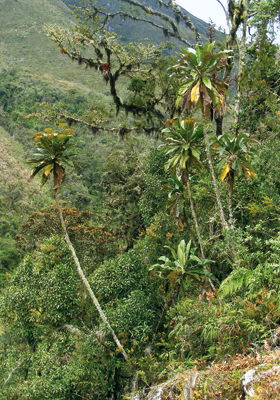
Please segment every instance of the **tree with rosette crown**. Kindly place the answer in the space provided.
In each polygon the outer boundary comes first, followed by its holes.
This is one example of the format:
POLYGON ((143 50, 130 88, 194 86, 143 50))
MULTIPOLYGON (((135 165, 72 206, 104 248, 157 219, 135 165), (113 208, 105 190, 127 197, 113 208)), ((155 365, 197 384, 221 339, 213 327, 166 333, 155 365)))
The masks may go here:
POLYGON ((183 186, 186 186, 188 192, 192 215, 195 225, 196 231, 200 246, 202 258, 205 258, 202 240, 197 217, 195 210, 195 204, 191 188, 190 179, 190 171, 193 167, 198 173, 203 167, 200 158, 201 153, 200 148, 202 147, 203 131, 203 125, 198 123, 193 119, 180 120, 178 119, 173 122, 170 126, 166 128, 162 131, 165 136, 165 141, 162 146, 164 149, 166 155, 168 155, 169 159, 165 165, 166 170, 170 169, 175 175, 177 167, 180 171, 183 186))
POLYGON ((171 247, 165 246, 172 253, 173 261, 165 256, 161 256, 158 260, 163 262, 160 264, 155 264, 148 269, 151 270, 155 270, 160 277, 166 278, 173 284, 179 281, 182 295, 185 299, 185 293, 184 282, 187 281, 190 283, 194 281, 199 284, 203 284, 203 279, 208 278, 209 281, 216 279, 205 267, 208 264, 214 261, 207 259, 201 259, 196 256, 194 250, 191 250, 191 242, 190 240, 186 246, 185 240, 181 240, 177 248, 177 252, 173 249, 171 247))
POLYGON ((211 140, 212 148, 218 152, 221 160, 217 166, 221 173, 220 176, 220 180, 222 181, 226 180, 227 184, 229 187, 229 224, 232 230, 233 228, 232 198, 235 179, 245 173, 247 179, 256 178, 257 176, 251 161, 259 161, 258 151, 252 146, 252 143, 258 143, 257 140, 250 138, 249 133, 240 133, 236 136, 235 134, 231 135, 225 134, 217 138, 213 137, 211 140))
POLYGON ((229 97, 228 88, 228 84, 217 77, 219 71, 223 69, 227 64, 229 50, 213 53, 214 43, 207 42, 204 46, 197 45, 195 50, 191 48, 187 49, 181 48, 182 52, 179 64, 172 68, 183 77, 183 82, 179 90, 176 105, 178 106, 181 99, 183 99, 182 110, 191 110, 191 108, 196 108, 202 110, 204 117, 210 120, 212 108, 216 117, 224 114, 226 101, 226 97, 229 97))
MULTIPOLYGON (((217 78, 219 72, 223 69, 227 67, 227 63, 229 50, 221 51, 217 53, 213 53, 214 43, 207 42, 204 46, 196 46, 195 50, 191 48, 187 49, 182 48, 182 52, 179 64, 174 66, 175 73, 179 73, 182 77, 182 84, 179 88, 176 106, 178 106, 181 99, 183 99, 182 111, 186 110, 191 111, 194 107, 201 111, 201 116, 203 123, 211 117, 211 109, 215 111, 216 116, 223 115, 225 107, 226 96, 228 96, 228 84, 217 78)), ((210 150, 207 128, 205 126, 203 131, 206 147, 207 157, 212 177, 213 184, 222 224, 224 230, 228 230, 228 225, 225 218, 223 208, 221 202, 210 150)))
POLYGON ((93 292, 85 275, 82 269, 74 248, 70 240, 58 197, 58 190, 63 182, 66 174, 65 167, 67 165, 79 167, 77 163, 71 160, 73 153, 67 154, 67 150, 71 148, 73 144, 69 142, 72 137, 73 130, 67 129, 60 131, 56 131, 48 127, 45 131, 40 132, 33 136, 36 144, 36 151, 33 156, 33 158, 27 161, 30 163, 36 164, 30 178, 32 179, 41 171, 43 171, 42 180, 42 186, 53 176, 53 187, 55 195, 56 204, 58 209, 63 230, 65 235, 65 239, 77 268, 78 273, 87 291, 99 313, 100 317, 111 333, 118 348, 127 361, 127 355, 124 349, 107 319, 96 297, 93 292))
POLYGON ((76 154, 66 154, 66 151, 74 145, 69 142, 72 137, 73 130, 67 129, 58 132, 48 127, 45 131, 39 132, 33 136, 33 138, 36 144, 36 153, 33 154, 33 159, 28 160, 27 162, 37 164, 30 178, 33 179, 40 171, 44 169, 42 177, 42 185, 44 185, 53 173, 53 180, 54 184, 53 189, 55 190, 59 189, 65 178, 65 164, 67 165, 74 166, 79 168, 79 166, 76 162, 71 160, 71 157, 76 154))

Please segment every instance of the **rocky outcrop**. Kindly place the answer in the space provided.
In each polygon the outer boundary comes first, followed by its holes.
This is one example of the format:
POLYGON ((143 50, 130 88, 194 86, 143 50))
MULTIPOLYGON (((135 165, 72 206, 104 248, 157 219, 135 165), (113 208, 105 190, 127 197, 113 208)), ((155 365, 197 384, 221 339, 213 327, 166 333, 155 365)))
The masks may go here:
POLYGON ((280 397, 280 366, 276 365, 271 367, 271 364, 260 364, 260 365, 251 370, 247 371, 241 379, 241 383, 243 392, 244 399, 248 400, 256 398, 260 399, 269 398, 275 398, 269 396, 278 393, 280 397))
POLYGON ((149 389, 150 390, 145 389, 140 392, 136 393, 130 400, 155 400, 174 399, 191 400, 193 397, 193 392, 198 374, 197 372, 190 371, 185 374, 176 377, 169 381, 153 387, 149 389))

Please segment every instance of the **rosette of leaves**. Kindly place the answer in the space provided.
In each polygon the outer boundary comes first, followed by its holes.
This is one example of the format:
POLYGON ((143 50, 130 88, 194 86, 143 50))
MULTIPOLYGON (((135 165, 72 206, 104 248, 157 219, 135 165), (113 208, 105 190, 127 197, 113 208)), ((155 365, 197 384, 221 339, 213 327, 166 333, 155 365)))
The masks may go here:
POLYGON ((229 201, 230 221, 230 225, 233 226, 232 219, 232 213, 231 209, 232 205, 232 197, 235 179, 245 173, 247 179, 256 178, 257 175, 252 164, 253 161, 259 161, 258 151, 252 146, 252 143, 258 143, 257 140, 250 138, 249 133, 240 133, 236 136, 234 133, 233 135, 225 134, 218 137, 212 137, 211 141, 212 143, 212 148, 218 152, 221 160, 216 167, 221 171, 220 176, 221 181, 225 180, 229 186, 229 201))
POLYGON ((201 141, 203 137, 203 124, 197 124, 194 119, 189 119, 181 120, 177 119, 170 126, 162 130, 165 136, 165 141, 163 145, 165 154, 169 156, 169 159, 165 165, 166 170, 170 169, 175 172, 176 166, 179 166, 180 170, 184 170, 192 164, 198 172, 201 169, 202 165, 200 161, 200 152, 199 148, 201 145, 201 141))
POLYGON ((211 140, 212 144, 212 148, 218 152, 221 159, 217 167, 221 171, 220 178, 221 181, 226 180, 233 187, 235 178, 245 173, 248 180, 258 177, 257 176, 251 161, 258 161, 258 151, 250 144, 259 142, 257 140, 250 138, 249 133, 241 133, 236 136, 235 134, 231 135, 225 134, 217 138, 213 137, 211 140))
MULTIPOLYGON (((191 207, 192 216, 195 223, 195 227, 201 250, 201 253, 204 259, 204 251, 198 221, 195 210, 195 205, 192 193, 190 181, 190 170, 192 165, 196 171, 199 172, 203 166, 200 160, 200 151, 201 141, 203 137, 203 124, 199 124, 193 119, 179 120, 179 119, 172 122, 170 126, 164 129, 163 132, 166 136, 165 142, 163 145, 165 153, 169 158, 169 159, 165 165, 166 170, 170 168, 173 174, 169 184, 170 184, 176 187, 181 191, 179 198, 183 199, 184 189, 186 186, 191 207), (177 166, 181 171, 181 182, 177 179, 175 177, 177 166)), ((187 219, 185 214, 185 220, 187 224, 187 219)), ((191 232, 190 228, 187 229, 191 232)), ((178 191, 176 196, 179 194, 178 191)))
POLYGON ((65 164, 79 168, 81 167, 76 162, 71 160, 71 157, 76 154, 66 152, 74 145, 69 142, 72 137, 73 130, 67 129, 60 131, 56 131, 51 128, 46 128, 45 130, 34 135, 33 138, 36 143, 36 151, 33 155, 33 158, 27 161, 29 163, 37 164, 34 168, 30 179, 32 179, 43 169, 42 181, 42 185, 44 185, 53 173, 54 184, 53 189, 58 189, 61 185, 65 178, 65 164))
POLYGON ((168 210, 172 216, 178 207, 178 210, 180 214, 182 214, 184 209, 186 206, 187 199, 187 195, 186 190, 183 184, 182 179, 171 173, 171 177, 163 181, 164 183, 164 188, 168 189, 168 210))
POLYGON ((229 97, 228 88, 228 84, 217 77, 219 71, 226 67, 230 50, 224 50, 213 54, 214 43, 207 42, 204 46, 197 45, 195 49, 190 48, 185 49, 181 46, 180 63, 171 68, 175 69, 176 76, 179 72, 183 79, 183 83, 179 89, 176 104, 177 108, 181 99, 183 100, 182 110, 196 108, 202 110, 207 119, 211 117, 211 107, 213 107, 216 117, 223 115, 225 106, 226 97, 229 97))
POLYGON ((196 245, 192 230, 188 219, 189 217, 187 209, 188 209, 190 201, 189 200, 187 190, 183 183, 181 178, 177 177, 177 175, 171 173, 171 177, 164 180, 164 188, 168 190, 168 198, 167 209, 171 216, 175 217, 179 226, 183 229, 185 224, 192 240, 194 245, 196 245))
POLYGON ((191 249, 191 242, 190 240, 186 246, 185 240, 181 240, 177 248, 177 251, 168 246, 163 246, 168 249, 169 249, 173 257, 173 261, 165 256, 161 256, 158 260, 163 262, 152 265, 148 270, 154 270, 161 277, 168 279, 174 286, 179 280, 182 296, 184 299, 185 297, 184 280, 190 282, 194 281, 201 284, 203 283, 203 278, 216 279, 205 267, 208 264, 212 263, 214 261, 207 259, 199 259, 195 254, 195 249, 191 249))

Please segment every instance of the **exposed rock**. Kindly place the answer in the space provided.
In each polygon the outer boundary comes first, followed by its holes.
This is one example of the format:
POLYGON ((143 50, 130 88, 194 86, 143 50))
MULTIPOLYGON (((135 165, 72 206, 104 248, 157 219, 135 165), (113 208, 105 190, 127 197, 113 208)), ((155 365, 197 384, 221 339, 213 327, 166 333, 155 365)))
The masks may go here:
POLYGON ((130 400, 196 400, 203 399, 212 400, 216 399, 225 400, 233 399, 252 400, 280 400, 280 347, 268 352, 269 353, 241 354, 237 354, 225 361, 202 365, 202 367, 198 364, 193 368, 176 375, 168 381, 144 389, 136 393, 137 387, 137 376, 135 379, 135 383, 133 392, 130 396, 130 400), (241 385, 239 378, 242 374, 241 385))
POLYGON ((251 398, 265 399, 262 393, 265 388, 265 393, 270 392, 273 394, 279 393, 280 383, 280 366, 277 365, 272 367, 270 364, 260 364, 259 366, 246 372, 244 376, 241 379, 241 383, 245 399, 253 399, 251 398))
MULTIPOLYGON (((244 394, 249 397, 252 397, 254 393, 254 389, 251 387, 254 380, 255 374, 259 367, 257 367, 255 368, 250 370, 245 373, 241 379, 241 383, 243 390, 244 394)), ((264 365, 266 364, 261 364, 264 365)))
POLYGON ((193 390, 195 386, 198 375, 198 373, 193 371, 179 376, 169 381, 153 387, 149 390, 145 389, 140 392, 134 394, 131 400, 155 400, 176 399, 180 398, 183 400, 191 400, 193 397, 193 390))

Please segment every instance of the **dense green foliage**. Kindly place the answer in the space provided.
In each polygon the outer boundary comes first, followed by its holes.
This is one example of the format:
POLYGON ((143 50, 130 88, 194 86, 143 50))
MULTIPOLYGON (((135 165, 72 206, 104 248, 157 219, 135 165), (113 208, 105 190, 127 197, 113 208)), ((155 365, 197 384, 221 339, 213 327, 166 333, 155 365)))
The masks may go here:
MULTIPOLYGON (((68 29, 52 26, 46 31, 59 47, 56 69, 51 72, 58 78, 59 62, 68 65, 67 55, 75 61, 79 72, 85 63, 89 68, 90 81, 74 79, 66 66, 65 77, 70 79, 66 85, 33 75, 16 65, 12 70, 4 57, 0 74, 0 287, 0 376, 1 398, 19 400, 69 399, 112 400, 125 399, 137 390, 149 388, 194 367, 204 369, 212 362, 223 362, 230 357, 258 357, 264 346, 271 348, 279 345, 280 305, 279 297, 280 275, 280 206, 279 165, 280 159, 279 50, 269 30, 279 21, 279 2, 231 1, 228 20, 240 25, 248 24, 255 30, 250 43, 234 33, 233 25, 226 43, 216 52, 214 43, 182 50, 180 62, 166 55, 167 45, 132 44, 100 26, 104 14, 99 10, 90 19, 88 8, 76 12, 82 19, 68 29), (66 229, 88 282, 109 322, 109 327, 93 304, 89 292, 80 280, 75 258, 67 246, 58 207, 54 205, 53 190, 59 194, 66 229), (239 61, 235 114, 225 114, 229 82, 223 80, 232 69, 231 52, 239 61), (217 137, 210 118, 225 120, 224 134, 217 137), (32 161, 35 165, 33 172, 24 163, 32 154, 32 136, 38 151, 32 161), (127 355, 127 360, 113 341, 111 326, 127 355), (43 173, 44 189, 40 187, 36 174, 43 173), (241 10, 253 13, 250 21, 241 10)), ((140 18, 149 17, 145 4, 136 12, 130 1, 124 1, 123 11, 140 18)), ((239 395, 240 370, 224 395, 230 400, 239 395)), ((199 380, 195 398, 213 399, 214 394, 199 380)), ((58 19, 48 18, 50 22, 66 21, 62 2, 54 0, 47 5, 59 6, 58 19)), ((114 24, 119 29, 122 21, 119 17, 114 24)), ((188 40, 194 39, 194 31, 188 40)))

